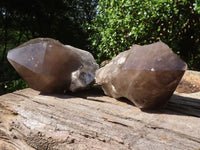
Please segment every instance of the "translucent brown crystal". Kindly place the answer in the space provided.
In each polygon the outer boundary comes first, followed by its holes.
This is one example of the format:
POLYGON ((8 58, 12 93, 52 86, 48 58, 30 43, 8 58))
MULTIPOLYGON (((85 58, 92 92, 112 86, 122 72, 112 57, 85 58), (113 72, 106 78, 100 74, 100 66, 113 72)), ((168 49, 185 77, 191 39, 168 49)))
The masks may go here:
POLYGON ((134 103, 138 108, 148 109, 161 108, 165 106, 172 95, 183 75, 187 67, 186 63, 180 59, 177 55, 173 53, 167 45, 160 41, 156 43, 148 45, 141 46, 135 45, 129 50, 121 53, 116 57, 108 64, 102 68, 97 71, 96 78, 96 82, 102 86, 105 94, 115 98, 125 97, 134 103))
POLYGON ((33 89, 48 93, 59 92, 63 92, 69 90, 74 91, 78 89, 87 87, 94 79, 95 73, 98 68, 98 66, 95 62, 94 58, 90 53, 76 48, 68 45, 64 45, 57 41, 53 39, 47 38, 38 38, 29 41, 10 51, 8 53, 7 57, 9 61, 16 70, 27 83, 33 89))

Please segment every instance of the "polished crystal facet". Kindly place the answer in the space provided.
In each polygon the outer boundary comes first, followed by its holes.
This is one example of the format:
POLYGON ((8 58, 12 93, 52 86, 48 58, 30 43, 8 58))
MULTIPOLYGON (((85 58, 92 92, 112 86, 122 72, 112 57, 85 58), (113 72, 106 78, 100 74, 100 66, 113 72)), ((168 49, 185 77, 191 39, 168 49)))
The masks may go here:
POLYGON ((176 88, 184 73, 187 67, 186 63, 184 62, 171 51, 167 45, 162 42, 158 42, 153 44, 141 46, 135 45, 129 50, 121 53, 116 57, 108 64, 102 68, 97 71, 96 78, 96 82, 102 86, 105 94, 115 98, 125 97, 134 103, 137 107, 145 109, 161 108, 165 106, 176 88))
POLYGON ((76 48, 71 46, 62 44, 58 41, 48 38, 38 38, 29 41, 10 51, 8 53, 7 57, 9 61, 16 70, 27 83, 33 89, 48 93, 59 92, 63 92, 68 90, 72 91, 76 91, 78 89, 87 87, 94 79, 95 73, 98 68, 98 66, 95 62, 94 58, 90 53, 76 48))

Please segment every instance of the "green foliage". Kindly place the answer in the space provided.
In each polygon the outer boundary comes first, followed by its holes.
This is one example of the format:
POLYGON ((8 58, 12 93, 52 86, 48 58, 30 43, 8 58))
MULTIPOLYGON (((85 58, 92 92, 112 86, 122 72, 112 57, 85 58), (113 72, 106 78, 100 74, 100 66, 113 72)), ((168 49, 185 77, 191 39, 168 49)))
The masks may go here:
POLYGON ((191 0, 192 1, 186 0, 179 1, 173 0, 133 0, 120 0, 116 1, 112 0, 99 0, 99 6, 98 13, 92 24, 89 29, 93 31, 89 39, 92 41, 91 50, 92 48, 97 55, 97 58, 99 62, 106 59, 109 59, 115 56, 120 52, 128 49, 134 44, 148 44, 156 41, 161 40, 166 43, 190 65, 190 67, 196 67, 200 64, 199 60, 200 48, 199 40, 200 36, 200 16, 197 12, 198 8, 197 1, 191 0), (193 59, 196 61, 189 61, 193 59), (190 62, 193 64, 188 63, 190 62))
POLYGON ((194 10, 198 12, 200 15, 200 0, 195 0, 195 3, 193 4, 194 8, 194 10))
POLYGON ((2 83, 0 83, 0 88, 4 90, 2 91, 0 91, 1 92, 6 93, 11 92, 22 89, 26 88, 29 86, 23 81, 25 80, 19 79, 18 80, 6 81, 2 83))

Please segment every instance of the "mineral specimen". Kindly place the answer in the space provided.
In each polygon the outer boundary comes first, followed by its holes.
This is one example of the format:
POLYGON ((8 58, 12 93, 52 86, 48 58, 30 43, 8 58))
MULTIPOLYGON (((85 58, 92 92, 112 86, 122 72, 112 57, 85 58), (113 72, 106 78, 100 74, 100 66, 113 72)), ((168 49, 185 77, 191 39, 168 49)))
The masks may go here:
POLYGON ((95 61, 93 57, 90 53, 76 48, 68 45, 64 45, 57 41, 53 39, 47 38, 38 38, 29 41, 10 51, 8 53, 7 57, 9 61, 16 70, 27 83, 30 87, 36 90, 47 93, 62 92, 69 90, 71 91, 75 91, 79 89, 87 87, 94 79, 96 70, 99 68, 95 61))
POLYGON ((148 45, 141 46, 135 45, 129 50, 121 53, 116 57, 108 64, 102 68, 97 71, 96 78, 96 82, 102 86, 105 94, 115 98, 125 97, 134 103, 138 107, 142 109, 155 109, 164 107, 167 103, 169 99, 172 95, 183 75, 187 67, 186 63, 173 53, 167 45, 160 41, 156 43, 148 45))

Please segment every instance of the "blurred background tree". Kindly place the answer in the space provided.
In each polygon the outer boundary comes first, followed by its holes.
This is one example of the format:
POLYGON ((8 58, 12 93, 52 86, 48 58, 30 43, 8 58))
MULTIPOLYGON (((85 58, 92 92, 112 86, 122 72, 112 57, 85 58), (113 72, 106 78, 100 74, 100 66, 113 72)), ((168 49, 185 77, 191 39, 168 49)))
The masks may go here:
POLYGON ((60 41, 64 44, 72 45, 79 48, 88 50, 89 40, 88 42, 89 33, 86 27, 86 23, 91 23, 92 19, 94 19, 98 2, 97 0, 28 0, 0 0, 0 65, 0 94, 13 91, 28 86, 20 78, 16 72, 8 62, 6 58, 7 54, 7 51, 33 38, 42 37, 48 37, 56 39, 60 41))
POLYGON ((200 70, 200 0, 115 0, 31 0, 27 1, 23 0, 0 0, 0 86, 0 94, 27 87, 23 80, 18 75, 6 59, 7 51, 33 38, 42 37, 48 37, 56 39, 60 41, 64 44, 68 44, 91 52, 99 63, 105 60, 115 57, 118 53, 128 49, 134 44, 149 44, 159 40, 161 40, 167 44, 184 60, 186 61, 190 69, 200 70))

